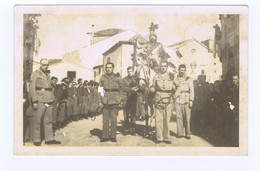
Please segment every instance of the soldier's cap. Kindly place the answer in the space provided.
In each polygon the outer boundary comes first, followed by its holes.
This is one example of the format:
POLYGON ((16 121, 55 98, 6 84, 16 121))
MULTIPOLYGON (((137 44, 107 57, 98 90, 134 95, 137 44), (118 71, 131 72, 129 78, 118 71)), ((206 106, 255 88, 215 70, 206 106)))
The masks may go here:
POLYGON ((48 59, 44 58, 40 60, 40 64, 46 65, 50 64, 49 63, 48 59))
POLYGON ((60 84, 63 85, 67 86, 67 83, 63 81, 61 81, 60 84))
POLYGON ((180 69, 181 68, 185 68, 186 70, 186 65, 184 64, 180 64, 178 68, 179 71, 180 69))
POLYGON ((88 83, 89 86, 94 86, 94 81, 92 80, 91 79, 88 83))
POLYGON ((99 83, 95 81, 94 82, 94 86, 99 86, 99 83))
POLYGON ((69 83, 68 78, 66 77, 61 80, 61 84, 68 85, 69 83))

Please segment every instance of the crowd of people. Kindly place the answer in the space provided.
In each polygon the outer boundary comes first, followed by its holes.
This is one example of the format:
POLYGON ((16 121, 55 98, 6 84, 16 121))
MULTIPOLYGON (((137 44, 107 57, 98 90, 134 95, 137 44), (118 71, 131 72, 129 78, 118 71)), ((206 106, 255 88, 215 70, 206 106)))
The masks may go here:
MULTIPOLYGON (((43 132, 50 132, 54 133, 56 129, 57 130, 64 127, 71 122, 90 118, 94 120, 97 115, 101 114, 101 110, 98 105, 100 104, 101 96, 97 89, 99 84, 91 79, 90 81, 79 78, 76 82, 76 78, 68 78, 66 77, 61 80, 60 84, 58 84, 58 78, 54 76, 50 77, 50 73, 48 69, 43 73, 47 75, 46 80, 48 83, 45 88, 35 84, 33 80, 34 75, 31 76, 30 82, 25 83, 24 88, 24 99, 26 99, 24 102, 24 142, 40 142, 43 136, 43 132), (41 123, 37 123, 35 120, 37 114, 38 108, 35 108, 35 100, 37 104, 40 100, 44 100, 44 110, 47 110, 41 114, 40 113, 41 123), (51 121, 51 128, 48 130, 45 129, 44 119, 51 121), (40 133, 35 133, 42 135, 36 141, 34 137, 35 132, 35 128, 41 130, 40 133), (44 96, 48 92, 52 93, 50 102, 46 103, 47 102, 44 96), (45 112, 51 107, 51 114, 45 112), (36 124, 40 126, 40 128, 36 128, 36 124), (31 93, 34 91, 38 91, 38 93, 31 93), (44 94, 39 96, 40 93, 44 94), (34 95, 37 98, 33 98, 34 95)), ((44 70, 42 66, 38 71, 44 70)), ((37 78, 35 81, 37 82, 37 78)))
POLYGON ((234 75, 230 81, 217 80, 213 83, 207 83, 205 75, 200 75, 197 79, 193 81, 194 87, 195 96, 194 101, 194 105, 192 109, 191 122, 191 126, 194 131, 198 128, 205 129, 210 128, 213 132, 214 136, 225 138, 231 146, 238 146, 239 128, 239 87, 238 76, 234 75))
POLYGON ((29 141, 33 142, 35 146, 40 146, 43 138, 46 144, 60 144, 61 142, 54 139, 54 134, 55 130, 62 128, 72 121, 77 121, 83 119, 94 118, 97 114, 102 114, 102 137, 99 142, 104 142, 109 141, 116 142, 117 118, 119 110, 123 109, 124 117, 123 125, 125 134, 136 135, 136 120, 145 121, 146 126, 144 131, 147 135, 149 130, 148 122, 153 116, 155 119, 155 143, 162 143, 171 144, 169 125, 174 112, 176 113, 177 133, 177 138, 182 138, 191 139, 192 132, 198 128, 209 128, 214 130, 214 134, 227 139, 234 146, 238 146, 238 127, 239 99, 238 76, 233 76, 232 85, 221 81, 217 81, 213 84, 206 82, 205 75, 201 75, 195 80, 191 79, 186 73, 186 65, 179 65, 177 76, 169 72, 167 60, 160 63, 160 72, 154 76, 151 87, 144 78, 139 78, 133 67, 127 67, 128 76, 122 79, 120 75, 114 73, 114 64, 109 62, 105 66, 106 73, 101 77, 99 83, 91 80, 90 81, 72 78, 63 78, 59 85, 57 77, 50 77, 48 70, 48 59, 42 59, 40 69, 32 73, 29 86, 25 86, 25 99, 28 99, 24 103, 24 142, 29 141))

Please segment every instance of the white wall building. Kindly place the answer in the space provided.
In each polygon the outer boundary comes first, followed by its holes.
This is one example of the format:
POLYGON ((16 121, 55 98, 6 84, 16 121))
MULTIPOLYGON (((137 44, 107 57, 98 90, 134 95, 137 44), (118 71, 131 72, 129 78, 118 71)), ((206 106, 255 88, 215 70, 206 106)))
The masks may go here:
MULTIPOLYGON (((132 66, 132 55, 134 50, 132 42, 124 41, 120 41, 113 46, 107 51, 103 54, 103 63, 106 64, 107 62, 111 62, 114 63, 115 67, 113 72, 118 73, 123 77, 127 76, 127 67, 132 66)), ((105 70, 105 64, 103 69, 105 70)))
MULTIPOLYGON (((123 41, 132 39, 138 34, 132 31, 128 30, 119 33, 108 38, 98 42, 92 45, 64 54, 62 58, 62 62, 57 63, 52 65, 48 65, 51 72, 51 76, 56 76, 60 80, 65 77, 72 76, 76 78, 76 79, 81 78, 85 80, 89 80, 91 79, 96 81, 100 81, 99 80, 98 78, 94 78, 94 74, 99 77, 103 74, 103 70, 98 68, 103 67, 103 53, 104 53, 114 45, 120 41, 123 41)), ((39 64, 35 64, 37 65, 34 65, 33 70, 35 70, 39 68, 39 64)))
POLYGON ((185 64, 187 68, 187 75, 197 80, 197 76, 201 74, 203 70, 204 70, 206 77, 206 81, 212 83, 217 80, 219 80, 222 74, 222 65, 218 57, 214 57, 211 48, 210 50, 207 46, 200 42, 194 39, 189 39, 182 42, 174 44, 170 46, 168 46, 178 52, 179 60, 180 58, 181 63, 185 64), (191 68, 193 67, 194 69, 191 68))

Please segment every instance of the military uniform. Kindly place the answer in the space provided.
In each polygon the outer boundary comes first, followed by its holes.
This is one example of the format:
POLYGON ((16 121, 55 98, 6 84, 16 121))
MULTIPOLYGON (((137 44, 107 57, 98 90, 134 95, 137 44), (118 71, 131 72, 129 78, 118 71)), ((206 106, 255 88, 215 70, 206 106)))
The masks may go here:
POLYGON ((205 112, 206 103, 206 99, 205 94, 206 90, 205 83, 200 81, 201 80, 196 80, 192 83, 194 83, 194 101, 192 111, 191 122, 192 120, 193 124, 192 126, 196 126, 197 127, 202 126, 204 119, 205 121, 205 116, 206 110, 205 112))
POLYGON ((58 106, 57 120, 58 124, 56 125, 59 127, 63 127, 64 125, 64 121, 65 123, 66 119, 70 119, 66 117, 67 113, 67 97, 68 99, 67 85, 64 83, 62 83, 62 84, 58 86, 55 92, 56 95, 58 100, 59 105, 58 106))
POLYGON ((229 105, 229 107, 226 114, 226 130, 228 138, 231 142, 233 146, 239 146, 239 86, 237 85, 231 85, 233 86, 229 88, 227 94, 227 102, 234 106, 235 107, 231 110, 229 105))
POLYGON ((80 83, 77 87, 77 99, 76 112, 78 119, 82 118, 83 113, 82 115, 81 111, 83 102, 83 95, 82 97, 83 91, 83 85, 81 84, 80 83))
POLYGON ((69 88, 68 89, 68 93, 67 108, 67 114, 68 120, 71 116, 73 120, 76 120, 77 112, 76 113, 77 107, 77 89, 75 87, 71 87, 69 88))
POLYGON ((128 128, 129 128, 130 125, 130 131, 136 131, 131 129, 135 129, 135 124, 136 108, 137 102, 136 104, 137 98, 137 93, 131 89, 136 86, 137 86, 137 84, 136 80, 134 76, 127 76, 122 79, 125 89, 124 90, 126 97, 126 102, 124 110, 125 114, 125 119, 124 117, 125 123, 125 127, 128 128), (129 120, 130 118, 130 122, 129 120))
POLYGON ((148 89, 146 84, 143 85, 138 87, 140 88, 137 91, 137 98, 136 103, 137 101, 136 108, 136 117, 143 118, 145 118, 147 114, 147 110, 148 108, 146 100, 147 98, 148 93, 148 89))
POLYGON ((59 103, 58 105, 58 94, 57 93, 58 85, 52 85, 53 90, 54 94, 53 110, 53 127, 55 128, 57 123, 57 119, 58 107, 59 103))
POLYGON ((103 112, 103 129, 102 138, 105 139, 112 138, 116 138, 117 123, 117 119, 119 108, 121 104, 122 96, 120 92, 121 87, 123 87, 123 84, 121 79, 120 76, 113 73, 109 74, 106 74, 101 76, 99 83, 100 86, 103 87, 105 92, 103 97, 101 97, 102 103, 104 105, 103 112), (111 122, 111 131, 109 130, 109 126, 111 122))
POLYGON ((214 91, 212 95, 214 100, 214 107, 216 115, 216 123, 215 127, 216 135, 221 136, 223 136, 225 126, 224 124, 225 110, 223 109, 224 103, 223 97, 225 97, 224 91, 222 85, 222 81, 217 80, 217 81, 214 82, 214 91))
POLYGON ((81 114, 83 114, 85 118, 87 117, 90 107, 90 92, 88 88, 83 88, 82 91, 82 101, 81 114))
POLYGON ((34 119, 33 129, 34 127, 33 140, 36 144, 37 143, 41 142, 41 127, 42 117, 43 119, 43 125, 45 137, 45 141, 50 141, 54 140, 53 136, 52 119, 52 115, 54 96, 51 85, 51 81, 49 77, 40 69, 32 73, 31 77, 30 90, 30 97, 32 98, 32 102, 34 103, 38 102, 38 108, 35 112, 34 117, 33 115, 34 119))
POLYGON ((206 92, 205 90, 206 97, 205 114, 205 126, 211 128, 213 128, 213 130, 216 123, 216 112, 214 108, 214 101, 213 97, 214 93, 214 84, 206 82, 205 87, 206 85, 206 92))
POLYGON ((190 101, 194 101, 194 88, 192 80, 188 77, 186 76, 180 77, 182 76, 177 76, 177 78, 175 80, 176 91, 175 96, 176 109, 177 121, 177 135, 180 136, 184 136, 183 130, 185 129, 186 137, 190 137, 190 122, 191 112, 189 104, 190 101))
POLYGON ((90 96, 91 100, 90 102, 89 109, 90 115, 95 115, 97 113, 99 104, 101 101, 101 96, 96 87, 91 87, 90 90, 90 96))
POLYGON ((153 83, 152 87, 156 88, 155 89, 155 99, 154 97, 155 105, 155 119, 156 137, 157 141, 169 141, 169 124, 171 115, 172 107, 171 103, 173 102, 172 96, 174 92, 174 88, 173 79, 168 72, 164 72, 166 73, 155 75, 154 80, 153 78, 153 83))

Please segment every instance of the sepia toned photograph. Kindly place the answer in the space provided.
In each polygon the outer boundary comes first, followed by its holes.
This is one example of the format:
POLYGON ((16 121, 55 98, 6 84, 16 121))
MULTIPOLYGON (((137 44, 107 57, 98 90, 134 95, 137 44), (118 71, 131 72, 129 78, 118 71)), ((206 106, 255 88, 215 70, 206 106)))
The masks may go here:
POLYGON ((248 6, 151 6, 110 5, 104 6, 17 6, 15 8, 15 48, 14 147, 14 153, 18 155, 153 155, 196 155, 247 155, 248 113, 247 109, 248 11, 248 6))

